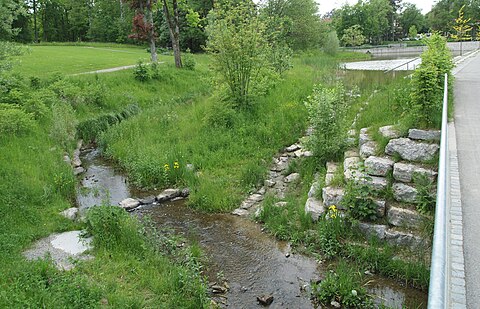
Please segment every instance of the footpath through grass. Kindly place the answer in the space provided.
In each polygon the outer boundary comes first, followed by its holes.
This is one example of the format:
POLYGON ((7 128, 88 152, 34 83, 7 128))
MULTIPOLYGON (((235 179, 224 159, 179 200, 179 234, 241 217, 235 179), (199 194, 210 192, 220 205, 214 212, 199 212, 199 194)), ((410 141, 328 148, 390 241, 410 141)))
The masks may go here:
MULTIPOLYGON (((15 70, 20 73, 28 77, 30 76, 45 77, 54 74, 61 74, 66 75, 92 71, 97 70, 136 64, 139 59, 149 60, 150 55, 145 48, 137 47, 127 47, 123 45, 115 46, 93 45, 95 46, 61 46, 39 45, 30 45, 29 50, 27 54, 18 58, 19 63, 15 70)), ((160 55, 159 61, 166 61, 168 57, 160 55)))

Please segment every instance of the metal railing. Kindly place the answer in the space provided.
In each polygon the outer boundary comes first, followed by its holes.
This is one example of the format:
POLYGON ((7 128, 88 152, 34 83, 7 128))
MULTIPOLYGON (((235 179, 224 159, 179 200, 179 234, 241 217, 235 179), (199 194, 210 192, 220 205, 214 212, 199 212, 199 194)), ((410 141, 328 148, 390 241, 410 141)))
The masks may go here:
POLYGON ((447 186, 449 173, 448 168, 447 116, 448 102, 448 75, 445 73, 444 92, 442 118, 441 136, 437 185, 437 194, 435 215, 434 232, 431 264, 430 271, 430 279, 428 301, 428 309, 434 309, 447 308, 448 287, 447 264, 447 211, 448 195, 447 186))
MULTIPOLYGON (((385 70, 384 73, 388 73, 397 69, 405 65, 407 66, 407 71, 408 69, 408 64, 422 58, 418 57, 415 57, 417 58, 414 58, 393 68, 391 69, 385 70)), ((416 67, 416 66, 414 64, 413 69, 414 71, 416 67)))

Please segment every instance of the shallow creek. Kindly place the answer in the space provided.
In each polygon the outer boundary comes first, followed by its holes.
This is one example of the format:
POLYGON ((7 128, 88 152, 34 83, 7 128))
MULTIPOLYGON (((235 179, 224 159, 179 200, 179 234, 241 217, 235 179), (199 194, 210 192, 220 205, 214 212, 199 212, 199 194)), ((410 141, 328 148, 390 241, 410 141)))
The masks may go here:
MULTIPOLYGON (((292 253, 287 243, 278 241, 261 231, 261 226, 249 220, 228 214, 204 214, 187 207, 183 200, 169 203, 147 206, 134 211, 138 214, 150 216, 160 229, 171 228, 191 241, 197 242, 201 247, 207 259, 205 273, 210 281, 220 281, 225 277, 230 289, 224 296, 215 298, 219 303, 223 303, 230 308, 259 308, 256 297, 263 295, 273 295, 274 301, 268 308, 314 308, 308 293, 310 280, 321 278, 324 271, 314 259, 292 253)), ((87 171, 82 176, 82 188, 76 196, 81 212, 94 205, 107 204, 115 205, 126 197, 145 197, 153 192, 141 192, 129 186, 127 178, 101 157, 97 150, 87 150, 82 152, 82 160, 87 171)), ((417 290, 404 288, 392 281, 372 276, 368 288, 371 293, 377 295, 377 300, 393 308, 426 308, 426 294, 417 290)))

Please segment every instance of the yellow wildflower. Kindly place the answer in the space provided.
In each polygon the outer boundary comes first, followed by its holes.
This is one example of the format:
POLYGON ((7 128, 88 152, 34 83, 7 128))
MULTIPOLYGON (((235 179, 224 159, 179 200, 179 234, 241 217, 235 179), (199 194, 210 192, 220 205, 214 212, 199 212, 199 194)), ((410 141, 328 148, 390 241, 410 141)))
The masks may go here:
POLYGON ((331 205, 329 208, 329 214, 331 219, 332 217, 332 219, 336 218, 338 210, 337 209, 335 205, 331 205))
POLYGON ((165 163, 164 165, 164 169, 165 171, 169 171, 170 169, 170 167, 168 163, 165 163))
POLYGON ((173 169, 177 169, 181 166, 179 166, 179 162, 175 161, 173 167, 175 168, 173 169))

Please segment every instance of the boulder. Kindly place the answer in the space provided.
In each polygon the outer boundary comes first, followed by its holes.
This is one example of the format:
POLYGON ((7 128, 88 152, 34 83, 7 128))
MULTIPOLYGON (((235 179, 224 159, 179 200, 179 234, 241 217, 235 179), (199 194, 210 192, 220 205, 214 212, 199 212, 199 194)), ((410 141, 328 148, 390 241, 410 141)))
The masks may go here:
POLYGON ((391 139, 385 148, 385 152, 389 155, 399 155, 402 159, 410 161, 427 161, 431 160, 439 149, 439 145, 412 141, 411 139, 407 138, 391 139))
POLYGON ((328 162, 326 163, 327 173, 331 173, 333 174, 338 170, 339 164, 335 162, 328 162))
POLYGON ((379 132, 384 138, 393 139, 398 138, 401 136, 399 132, 396 130, 394 126, 390 125, 386 126, 384 126, 379 128, 379 132))
POLYGON ((317 193, 318 186, 319 186, 318 182, 314 181, 316 182, 313 182, 308 193, 308 197, 311 198, 309 197, 314 197, 317 193))
POLYGON ((235 209, 232 213, 233 215, 242 216, 248 216, 249 212, 247 210, 240 208, 235 209))
POLYGON ((432 182, 435 180, 437 173, 430 169, 426 169, 420 166, 413 164, 403 163, 399 162, 394 164, 393 175, 395 180, 408 183, 413 181, 413 175, 416 174, 424 175, 429 178, 432 182))
POLYGON ((381 240, 385 238, 385 233, 388 227, 386 225, 372 224, 370 223, 360 222, 358 227, 362 233, 368 237, 370 237, 374 236, 381 240))
POLYGON ((387 214, 387 220, 390 224, 398 227, 415 228, 419 228, 422 222, 423 218, 419 213, 413 210, 396 207, 389 207, 387 214))
POLYGON ((328 186, 332 183, 332 181, 335 177, 335 175, 330 173, 327 173, 325 176, 325 185, 328 186))
POLYGON ((75 220, 77 217, 79 210, 78 208, 74 207, 73 207, 65 210, 60 213, 61 215, 70 220, 75 220))
POLYGON ((371 175, 378 176, 385 176, 393 169, 394 161, 389 158, 385 157, 381 157, 371 156, 365 160, 365 168, 367 173, 371 175))
POLYGON ((364 144, 372 140, 369 134, 367 133, 368 129, 368 128, 363 128, 360 130, 359 139, 359 145, 360 147, 364 144))
POLYGON ((369 176, 367 177, 361 177, 357 178, 357 181, 368 186, 371 190, 377 191, 381 191, 386 189, 388 184, 387 178, 383 177, 373 176, 369 176))
POLYGON ((386 210, 386 201, 382 200, 374 200, 374 202, 377 206, 377 217, 382 218, 385 216, 386 210))
POLYGON ((324 187, 322 190, 322 194, 323 204, 327 207, 332 206, 330 205, 335 205, 338 207, 337 208, 341 209, 341 201, 343 198, 344 194, 344 190, 341 188, 328 187, 324 187))
POLYGON ((85 169, 81 166, 77 166, 79 167, 75 167, 73 171, 75 176, 77 176, 85 172, 85 169))
POLYGON ((348 157, 350 158, 345 158, 344 163, 344 175, 345 179, 349 180, 354 178, 354 177, 358 175, 358 169, 360 161, 360 157, 348 157))
POLYGON ((301 146, 297 144, 293 144, 285 148, 285 151, 288 152, 294 152, 302 148, 301 147, 301 146))
POLYGON ((181 190, 177 189, 166 189, 158 195, 157 194, 156 200, 159 202, 164 202, 180 196, 181 194, 181 190))
POLYGON ((351 149, 344 152, 344 158, 357 157, 359 157, 359 155, 358 151, 354 149, 351 149))
POLYGON ((264 196, 260 194, 256 193, 251 195, 247 198, 247 199, 243 201, 240 207, 240 208, 244 209, 248 209, 254 205, 260 202, 264 199, 264 196))
POLYGON ((188 188, 183 188, 180 193, 180 196, 185 198, 189 196, 190 194, 190 189, 188 188))
POLYGON ((149 196, 139 199, 140 204, 145 205, 152 204, 156 201, 156 197, 154 196, 149 196))
POLYGON ((376 154, 378 146, 376 142, 372 141, 369 141, 360 146, 360 157, 362 157, 364 159, 376 154))
POLYGON ((404 246, 415 248, 426 245, 426 241, 420 237, 408 232, 394 230, 392 229, 388 229, 385 233, 385 240, 389 243, 393 245, 404 246))
POLYGON ((313 221, 317 221, 319 218, 325 211, 324 207, 322 202, 312 197, 309 197, 306 202, 305 205, 305 213, 311 216, 313 220, 313 221))
POLYGON ((275 186, 275 184, 276 182, 270 179, 268 179, 264 181, 264 186, 267 187, 271 188, 271 187, 275 186))
POLYGON ((285 182, 288 183, 294 182, 298 180, 299 178, 300 180, 300 174, 298 173, 292 173, 285 177, 285 182))
POLYGON ((439 141, 441 137, 441 131, 439 130, 428 130, 410 129, 409 132, 408 137, 411 139, 419 140, 432 141, 439 141))
POLYGON ((127 198, 119 202, 120 208, 121 207, 126 210, 130 210, 135 208, 139 206, 140 205, 140 201, 136 199, 131 198, 127 198))
POLYGON ((407 185, 403 183, 394 183, 392 187, 395 200, 399 201, 400 202, 412 203, 416 201, 417 191, 414 187, 407 185))

